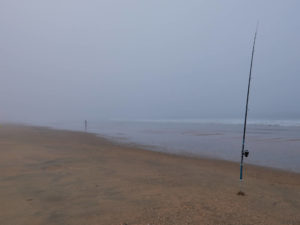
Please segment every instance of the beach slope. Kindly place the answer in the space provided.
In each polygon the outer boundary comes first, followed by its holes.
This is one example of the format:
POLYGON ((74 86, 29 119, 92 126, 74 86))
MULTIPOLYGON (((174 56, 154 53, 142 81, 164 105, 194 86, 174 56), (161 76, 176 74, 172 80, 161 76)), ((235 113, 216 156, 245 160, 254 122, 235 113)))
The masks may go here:
POLYGON ((245 179, 242 188, 246 195, 242 196, 236 195, 240 188, 239 178, 239 164, 218 160, 198 159, 147 151, 134 146, 120 145, 87 133, 54 130, 46 128, 9 125, 0 126, 0 224, 7 225, 116 225, 124 224, 133 225, 188 225, 210 224, 214 225, 279 224, 300 225, 300 174, 246 165, 245 170, 245 179))

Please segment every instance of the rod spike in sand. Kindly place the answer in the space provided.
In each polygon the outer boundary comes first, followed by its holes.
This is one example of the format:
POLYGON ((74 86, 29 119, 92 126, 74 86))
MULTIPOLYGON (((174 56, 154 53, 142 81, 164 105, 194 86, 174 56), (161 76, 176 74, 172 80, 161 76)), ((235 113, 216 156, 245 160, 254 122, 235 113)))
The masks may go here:
POLYGON ((256 39, 257 35, 258 27, 258 22, 257 24, 253 43, 251 59, 249 76, 247 93, 246 104, 244 122, 243 136, 242 143, 241 157, 240 168, 240 181, 244 180, 243 179, 243 166, 244 156, 247 157, 249 153, 248 150, 245 150, 246 129, 247 127, 248 107, 249 98, 251 82, 252 72, 253 60, 254 56, 256 39))

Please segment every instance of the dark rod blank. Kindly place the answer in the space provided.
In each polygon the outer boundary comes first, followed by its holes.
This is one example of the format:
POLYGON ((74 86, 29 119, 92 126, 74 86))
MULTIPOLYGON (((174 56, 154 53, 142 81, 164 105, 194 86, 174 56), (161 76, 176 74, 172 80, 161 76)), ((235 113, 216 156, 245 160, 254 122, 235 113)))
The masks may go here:
POLYGON ((246 101, 246 105, 244 121, 243 139, 242 142, 241 158, 240 167, 240 179, 242 182, 243 178, 243 163, 245 152, 245 142, 246 134, 247 122, 248 110, 248 106, 250 90, 251 83, 252 71, 253 61, 255 49, 255 44, 256 40, 257 32, 258 27, 257 26, 254 38, 253 46, 252 51, 251 61, 250 68, 248 84, 247 97, 246 101))

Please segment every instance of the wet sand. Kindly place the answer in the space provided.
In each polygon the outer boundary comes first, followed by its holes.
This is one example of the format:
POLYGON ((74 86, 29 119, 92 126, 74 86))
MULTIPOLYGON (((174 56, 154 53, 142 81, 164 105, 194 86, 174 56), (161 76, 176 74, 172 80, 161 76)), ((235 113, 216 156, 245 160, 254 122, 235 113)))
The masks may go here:
POLYGON ((236 163, 218 160, 200 159, 171 155, 143 150, 137 147, 117 144, 87 133, 53 130, 45 128, 5 125, 0 127, 0 224, 7 225, 99 225, 121 224, 136 225, 159 225, 210 224, 214 225, 253 224, 281 224, 300 225, 300 174, 254 166, 246 165, 245 178, 242 189, 247 195, 237 196, 240 184, 238 180, 240 166, 236 163))

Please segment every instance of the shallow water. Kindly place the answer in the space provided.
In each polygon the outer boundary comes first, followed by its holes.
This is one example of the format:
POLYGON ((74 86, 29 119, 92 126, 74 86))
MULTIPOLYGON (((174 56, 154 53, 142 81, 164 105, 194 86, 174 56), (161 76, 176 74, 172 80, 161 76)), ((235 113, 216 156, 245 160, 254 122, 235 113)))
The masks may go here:
MULTIPOLYGON (((227 124, 225 123, 182 122, 146 121, 113 121, 109 122, 89 122, 88 127, 88 132, 93 132, 117 141, 127 143, 133 143, 146 146, 147 149, 185 155, 202 156, 214 158, 218 158, 238 162, 240 159, 243 125, 236 123, 227 124)), ((247 130, 246 148, 250 151, 249 157, 245 159, 245 163, 253 164, 283 169, 298 172, 300 172, 300 126, 290 126, 258 124, 249 124, 247 130)), ((84 124, 68 123, 70 124, 60 124, 52 125, 52 127, 76 130, 83 130, 84 124)))

